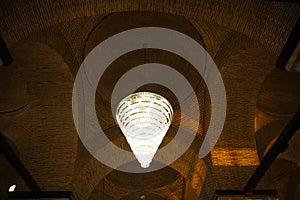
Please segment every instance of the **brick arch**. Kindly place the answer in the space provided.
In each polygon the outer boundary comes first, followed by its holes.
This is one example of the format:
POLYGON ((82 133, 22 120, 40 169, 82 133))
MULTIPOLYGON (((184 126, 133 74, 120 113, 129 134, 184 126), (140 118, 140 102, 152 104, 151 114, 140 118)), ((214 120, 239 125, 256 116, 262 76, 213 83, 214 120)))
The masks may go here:
POLYGON ((300 77, 299 73, 293 72, 289 72, 277 69, 275 69, 268 73, 267 75, 263 83, 262 83, 259 95, 257 99, 255 122, 255 127, 256 131, 262 127, 274 121, 290 119, 294 114, 299 107, 300 97, 299 88, 300 90, 300 77), (273 100, 276 99, 276 101, 273 100))
MULTIPOLYGON (((195 150, 189 148, 181 157, 169 166, 174 170, 181 174, 181 175, 191 186, 193 190, 197 196, 202 195, 206 195, 211 196, 214 191, 214 184, 212 175, 210 171, 211 167, 210 161, 206 157, 204 160, 199 158, 199 157, 195 150)), ((75 192, 80 199, 87 199, 91 194, 95 188, 103 178, 113 170, 92 157, 81 145, 78 147, 82 148, 81 155, 77 157, 82 159, 78 164, 75 169, 76 172, 73 178, 75 192)), ((122 138, 118 138, 113 142, 116 144, 127 142, 122 138)), ((168 140, 173 139, 166 136, 164 140, 168 140)))
MULTIPOLYGON (((225 123, 223 131, 219 140, 217 146, 223 147, 229 146, 237 148, 246 147, 256 151, 254 131, 255 110, 257 98, 262 84, 265 78, 274 67, 274 64, 276 56, 268 51, 265 47, 252 39, 240 33, 234 32, 230 32, 222 43, 218 50, 214 59, 218 66, 222 75, 226 91, 227 101, 227 118, 231 119, 230 123, 225 123), (242 129, 243 134, 239 133, 242 129)), ((216 149, 215 155, 217 156, 218 150, 216 149)), ((208 123, 207 118, 204 122, 208 123)), ((204 126, 206 130, 208 126, 204 126)), ((220 158, 223 154, 219 154, 220 158)), ((238 156, 234 158, 238 160, 238 156)))
MULTIPOLYGON (((83 199, 87 198, 89 193, 91 193, 93 189, 103 177, 104 177, 112 170, 102 166, 90 156, 86 156, 87 154, 81 145, 80 148, 83 150, 79 150, 80 153, 78 157, 78 161, 75 169, 77 172, 73 178, 74 182, 79 184, 75 185, 78 196, 83 199), (81 191, 85 189, 85 193, 81 191)), ((188 158, 180 158, 177 164, 172 165, 171 167, 183 175, 192 186, 195 191, 197 191, 197 195, 199 195, 203 185, 204 177, 206 177, 206 165, 201 159, 200 161, 196 158, 198 157, 197 152, 200 144, 196 145, 194 144, 193 150, 187 150, 190 152, 185 155, 188 158), (199 171, 194 172, 190 171, 190 165, 195 165, 199 171)), ((112 29, 115 32, 111 33, 104 27, 103 29, 102 23, 106 24, 110 25, 113 23, 107 23, 105 19, 103 22, 96 25, 92 30, 95 31, 96 39, 91 38, 86 40, 88 44, 87 53, 93 48, 93 45, 97 44, 102 40, 112 34, 115 34, 116 31, 112 29), (98 33, 100 29, 96 26, 101 26, 102 31, 108 31, 103 34, 98 33)), ((115 16, 122 16, 122 13, 119 13, 110 15, 106 20, 110 22, 115 16)), ((192 35, 197 40, 199 35, 192 26, 193 30, 192 35)), ((118 27, 118 32, 122 30, 122 28, 126 30, 126 25, 122 25, 122 27, 118 27)), ((168 28, 176 25, 165 24, 168 28)), ((132 14, 138 16, 142 14, 137 12, 132 14)), ((184 29, 180 27, 176 24, 177 29, 184 29)), ((160 22, 156 22, 159 25, 164 23, 160 22)), ((204 191, 209 195, 209 190, 204 191)), ((125 16, 131 13, 124 13, 125 16)), ((154 16, 158 17, 159 14, 155 14, 154 16)), ((182 22, 182 17, 178 17, 182 22)), ((208 176, 208 180, 213 177, 208 176)), ((90 37, 93 33, 89 32, 90 37)), ((141 23, 146 23, 141 20, 141 23)), ((188 24, 190 29, 191 24, 188 24)), ((186 29, 181 31, 186 32, 186 29)), ((121 140, 119 138, 115 140, 121 140)), ((134 25, 129 24, 130 26, 134 25)), ((171 17, 167 16, 169 18, 171 17)), ((202 95, 198 94, 200 96, 202 95)))
MULTIPOLYGON (((289 31, 295 22, 299 15, 299 6, 294 6, 294 4, 284 4, 276 2, 262 3, 247 1, 243 4, 237 1, 231 5, 226 2, 217 1, 212 3, 189 1, 184 2, 180 1, 170 2, 167 6, 160 2, 156 5, 153 1, 145 2, 140 2, 130 5, 123 1, 108 1, 106 2, 92 1, 88 4, 84 4, 79 1, 65 2, 59 3, 56 0, 51 3, 44 3, 29 1, 23 1, 4 3, 1 7, 0 18, 4 19, 0 26, 0 30, 9 47, 13 47, 15 44, 34 32, 42 29, 87 16, 97 16, 118 11, 140 10, 155 11, 178 14, 188 17, 194 17, 200 25, 202 18, 204 22, 210 20, 214 24, 218 24, 234 31, 243 33, 253 39, 258 41, 274 54, 278 55, 288 35, 289 31), (232 17, 232 10, 236 8, 238 11, 232 17), (278 10, 278 12, 274 12, 271 10, 278 10), (279 31, 276 35, 272 33, 279 31)), ((240 53, 232 58, 238 60, 242 58, 240 53)), ((222 43, 223 37, 229 33, 225 32, 221 37, 218 44, 222 43)), ((91 172, 95 168, 97 168, 95 163, 90 166, 91 172)), ((253 51, 251 55, 255 55, 255 48, 246 51, 250 52, 253 51)), ((86 187, 83 185, 79 191, 84 192, 86 187)), ((99 166, 99 170, 106 170, 104 166, 99 166)), ((217 48, 222 45, 216 45, 215 52, 217 48)), ((89 171, 90 176, 95 175, 89 171)), ((238 117, 234 113, 232 117, 238 117)), ((233 77, 227 76, 228 80, 233 77)), ((233 64, 225 63, 228 66, 233 64)), ((225 70, 223 73, 229 72, 225 70)))
MULTIPOLYGON (((232 124, 236 127, 225 127, 226 133, 221 136, 223 140, 230 141, 230 137, 236 137, 237 133, 232 133, 232 130, 240 130, 238 127, 245 123, 250 124, 246 131, 247 135, 241 139, 251 148, 255 150, 255 141, 253 128, 254 112, 252 112, 255 107, 256 100, 261 84, 268 73, 272 68, 275 61, 275 55, 266 50, 265 47, 258 42, 241 33, 230 31, 224 31, 224 35, 218 36, 221 42, 215 58, 221 66, 221 72, 229 88, 234 89, 234 93, 230 91, 232 109, 238 111, 233 107, 239 104, 240 101, 248 101, 251 103, 247 105, 247 112, 244 113, 245 116, 249 114, 247 118, 236 119, 238 123, 232 124), (245 78, 244 84, 240 85, 231 85, 230 80, 238 78, 236 77, 241 76, 241 80, 245 78), (240 99, 236 99, 236 91, 246 95, 244 98, 241 94, 240 99), (231 74, 235 74, 236 76, 232 78, 231 74), (257 58, 253 62, 252 58, 257 58), (237 62, 242 65, 237 66, 237 62), (247 75, 251 73, 251 77, 247 75), (252 86, 249 89, 248 86, 252 86)), ((235 145, 239 148, 241 147, 236 144, 226 142, 226 146, 235 145)), ((238 112, 233 112, 232 117, 237 117, 238 112)), ((198 24, 198 29, 202 25, 198 24)), ((210 110, 206 110, 208 114, 210 110)), ((209 100, 205 101, 209 103, 209 100)), ((204 29, 207 31, 208 28, 204 29)), ((206 125, 208 124, 208 119, 206 125)), ((222 145, 222 140, 220 144, 222 145)))
POLYGON ((192 0, 186 1, 171 1, 167 3, 164 1, 138 1, 132 4, 124 1, 118 1, 108 0, 99 2, 95 0, 91 1, 87 4, 78 0, 74 0, 69 2, 53 1, 50 3, 45 3, 41 1, 32 1, 26 2, 22 1, 10 2, 5 2, 1 7, 1 18, 4 20, 0 27, 0 31, 3 35, 8 45, 12 45, 26 36, 38 30, 44 29, 47 27, 67 21, 86 16, 96 16, 106 14, 113 12, 136 11, 148 11, 161 12, 186 16, 196 16, 200 18, 242 33, 256 40, 269 47, 274 53, 278 54, 283 46, 283 41, 287 40, 288 34, 280 27, 283 26, 291 30, 299 15, 299 5, 291 3, 287 4, 279 2, 254 2, 250 0, 246 1, 242 4, 238 1, 230 1, 198 2, 192 0), (284 23, 278 23, 282 19, 286 19, 284 23), (272 33, 280 31, 277 35, 272 33), (275 26, 273 22, 278 22, 275 26), (273 13, 274 8, 277 12, 273 13), (281 41, 277 43, 273 41, 281 41))
POLYGON ((27 41, 31 41, 45 44, 49 46, 51 48, 56 50, 64 60, 67 64, 73 76, 74 77, 75 77, 77 72, 77 68, 79 65, 79 63, 75 56, 73 51, 69 43, 61 32, 55 25, 44 30, 39 31, 34 33, 26 38, 27 41))
POLYGON ((16 135, 15 139, 17 147, 21 153, 22 161, 39 185, 44 190, 70 190, 72 186, 71 180, 75 162, 78 141, 76 132, 73 124, 71 102, 71 98, 73 82, 73 78, 68 66, 65 61, 57 51, 45 44, 29 41, 25 41, 17 44, 11 49, 11 53, 14 58, 14 62, 27 85, 28 99, 28 108, 23 112, 18 115, 10 117, 11 121, 23 129, 25 133, 18 132, 18 129, 13 129, 16 135), (65 97, 62 101, 61 97, 65 97), (65 147, 68 143, 68 148, 65 147), (58 186, 57 182, 61 183, 58 186))
MULTIPOLYGON (((252 111, 256 106, 257 97, 259 93, 262 84, 266 77, 274 67, 276 56, 265 46, 259 42, 240 32, 227 29, 224 27, 218 26, 214 27, 209 23, 205 25, 203 21, 193 19, 199 32, 204 35, 204 41, 207 45, 207 47, 220 71, 225 85, 228 106, 227 111, 232 114, 228 117, 236 120, 236 123, 232 123, 233 127, 229 128, 225 123, 225 130, 229 135, 232 130, 239 130, 239 126, 241 126, 246 120, 249 125, 248 130, 248 136, 254 139, 254 132, 252 129, 253 123, 252 123, 255 117, 252 111), (248 116, 243 118, 238 118, 240 108, 235 107, 239 105, 246 106, 242 114, 248 116), (240 84, 233 84, 234 81, 240 81, 240 84), (241 102, 250 102, 246 104, 241 104, 241 102)), ((210 115, 205 115, 204 124, 204 133, 206 132, 210 119, 210 115)), ((210 105, 210 100, 208 94, 206 94, 205 99, 206 105, 210 105)), ((210 107, 205 105, 205 113, 209 113, 210 107)), ((221 138, 222 140, 222 135, 226 138, 226 133, 222 133, 221 138)), ((236 132, 231 135, 238 135, 236 132)))
MULTIPOLYGON (((219 49, 217 52, 214 58, 214 60, 219 67, 221 67, 228 62, 228 61, 231 57, 246 51, 252 48, 256 48, 265 49, 263 45, 260 44, 256 41, 241 33, 233 31, 231 31, 231 32, 227 34, 221 45, 220 44, 219 49)), ((268 54, 268 50, 266 49, 264 54, 268 54)))
MULTIPOLYGON (((120 172, 115 170, 106 176, 103 180, 98 183, 93 192, 91 197, 95 196, 98 190, 98 194, 100 197, 99 191, 105 191, 104 200, 108 197, 112 197, 116 199, 130 198, 137 197, 136 199, 140 199, 135 195, 139 194, 152 193, 158 195, 167 199, 173 198, 178 199, 182 196, 183 182, 183 177, 170 167, 166 167, 158 171, 140 174, 129 174, 120 172)), ((149 195, 147 199, 151 198, 149 195)))
MULTIPOLYGON (((22 57, 18 49, 23 49, 29 50, 31 45, 35 48, 39 49, 39 53, 48 53, 54 49, 58 51, 61 56, 62 56, 63 60, 61 58, 53 56, 52 57, 48 54, 52 59, 57 60, 61 60, 58 62, 66 62, 70 68, 70 70, 74 76, 74 70, 72 70, 72 66, 75 66, 77 62, 75 58, 75 54, 72 48, 68 43, 62 34, 60 30, 56 27, 49 27, 51 28, 41 31, 37 32, 27 38, 28 42, 24 42, 15 44, 11 50, 14 57, 15 55, 17 65, 21 66, 23 61, 19 61, 20 58, 24 60, 24 56, 22 57)), ((190 177, 199 193, 202 186, 197 179, 197 175, 190 177)), ((90 161, 92 163, 90 167, 93 168, 97 168, 97 163, 90 161)), ((99 166, 100 170, 105 172, 105 166, 99 166)), ((28 140, 29 135, 28 134, 23 137, 24 141, 28 140)), ((82 191, 86 190, 87 185, 83 185, 83 188, 79 189, 82 191)), ((31 59, 29 57, 25 59, 27 63, 31 59)), ((47 65, 46 61, 38 64, 47 65)), ((180 166, 175 165, 175 169, 176 167, 180 168, 180 166)), ((42 183, 42 186, 47 184, 46 183, 42 183)), ((47 187, 52 188, 51 184, 47 187)), ((26 165, 32 165, 32 162, 26 165)), ((74 177, 75 183, 78 183, 74 177)), ((65 184, 70 184, 69 182, 65 182, 65 184)), ((76 190, 78 186, 74 186, 76 190)), ((67 188, 73 187, 72 185, 67 188)), ((32 142, 29 146, 33 144, 32 142)), ((27 162, 27 159, 24 160, 27 162)), ((27 74, 28 79, 28 71, 27 74)), ((39 180, 39 176, 37 179, 39 180)))

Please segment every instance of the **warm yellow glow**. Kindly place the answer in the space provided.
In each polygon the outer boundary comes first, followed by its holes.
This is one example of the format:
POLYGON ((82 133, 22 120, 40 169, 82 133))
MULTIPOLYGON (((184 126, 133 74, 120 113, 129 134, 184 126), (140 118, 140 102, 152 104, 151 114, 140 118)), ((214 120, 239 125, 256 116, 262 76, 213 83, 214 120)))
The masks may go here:
POLYGON ((178 111, 174 113, 174 119, 172 123, 173 123, 173 125, 178 127, 180 126, 184 128, 192 133, 196 132, 200 134, 202 134, 203 133, 198 131, 202 129, 202 124, 197 121, 193 119, 189 116, 184 113, 178 111))
POLYGON ((256 149, 252 148, 225 148, 215 147, 211 152, 213 166, 258 166, 259 164, 259 160, 258 155, 256 149))
POLYGON ((195 169, 194 173, 192 174, 192 178, 190 182, 191 185, 194 189, 197 188, 197 190, 195 190, 195 192, 199 197, 204 181, 207 170, 206 163, 201 160, 195 160, 195 165, 194 169, 195 169))

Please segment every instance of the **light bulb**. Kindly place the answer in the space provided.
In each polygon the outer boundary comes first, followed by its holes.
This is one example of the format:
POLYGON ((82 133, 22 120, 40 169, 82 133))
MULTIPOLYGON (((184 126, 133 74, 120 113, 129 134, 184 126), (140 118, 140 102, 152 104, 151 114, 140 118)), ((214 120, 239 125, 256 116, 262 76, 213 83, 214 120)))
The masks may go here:
POLYGON ((8 190, 8 192, 14 192, 16 187, 16 184, 14 184, 10 186, 8 190))

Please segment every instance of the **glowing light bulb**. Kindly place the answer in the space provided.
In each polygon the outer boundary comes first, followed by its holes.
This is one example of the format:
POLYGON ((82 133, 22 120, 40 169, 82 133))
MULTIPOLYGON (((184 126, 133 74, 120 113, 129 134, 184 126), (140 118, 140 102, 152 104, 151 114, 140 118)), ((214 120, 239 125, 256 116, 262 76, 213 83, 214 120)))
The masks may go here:
POLYGON ((8 192, 14 192, 16 187, 16 184, 14 184, 10 186, 8 190, 8 192))

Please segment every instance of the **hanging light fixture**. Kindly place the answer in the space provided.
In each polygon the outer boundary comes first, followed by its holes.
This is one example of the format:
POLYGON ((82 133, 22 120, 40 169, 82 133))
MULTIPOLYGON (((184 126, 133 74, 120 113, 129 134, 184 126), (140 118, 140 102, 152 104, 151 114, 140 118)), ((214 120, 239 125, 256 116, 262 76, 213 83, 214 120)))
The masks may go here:
POLYGON ((119 104, 117 108, 116 115, 116 119, 119 126, 137 159, 143 168, 147 168, 150 164, 170 125, 173 117, 173 110, 171 104, 165 98, 160 95, 154 93, 148 92, 138 92, 130 95, 124 98, 119 104))

